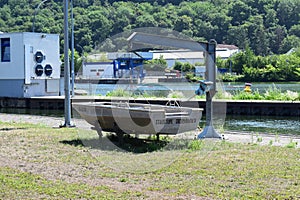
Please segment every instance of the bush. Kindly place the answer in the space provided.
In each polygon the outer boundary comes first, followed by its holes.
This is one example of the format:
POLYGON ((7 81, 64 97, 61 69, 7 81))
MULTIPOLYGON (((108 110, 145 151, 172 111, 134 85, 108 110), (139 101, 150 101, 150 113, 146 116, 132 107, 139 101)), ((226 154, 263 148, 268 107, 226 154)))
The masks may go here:
POLYGON ((130 92, 127 91, 123 89, 119 88, 119 89, 114 90, 107 93, 106 96, 111 97, 129 97, 131 96, 130 92))
POLYGON ((253 92, 237 91, 236 92, 233 96, 233 99, 236 100, 263 100, 264 98, 259 92, 258 90, 257 90, 253 92))
POLYGON ((188 145, 188 149, 195 151, 200 150, 203 148, 203 141, 201 140, 195 140, 191 141, 188 145))

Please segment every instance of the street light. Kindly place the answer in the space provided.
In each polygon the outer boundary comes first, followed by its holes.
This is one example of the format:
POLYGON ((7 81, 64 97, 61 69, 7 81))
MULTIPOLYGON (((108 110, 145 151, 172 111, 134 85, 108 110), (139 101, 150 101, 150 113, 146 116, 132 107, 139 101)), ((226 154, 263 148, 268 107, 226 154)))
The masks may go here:
POLYGON ((64 84, 65 98, 65 103, 64 101, 65 108, 64 110, 65 114, 65 124, 60 127, 73 127, 76 125, 72 124, 71 123, 71 108, 70 89, 70 74, 69 61, 69 57, 68 53, 69 49, 68 38, 69 40, 68 29, 68 0, 64 0, 64 84))
POLYGON ((73 7, 73 0, 70 1, 71 5, 71 87, 72 95, 73 97, 75 93, 74 91, 75 75, 74 58, 74 24, 73 7))
POLYGON ((49 1, 47 0, 43 0, 43 1, 39 3, 35 10, 34 15, 32 27, 32 32, 34 32, 35 28, 35 18, 38 11, 40 7, 44 2, 49 1))

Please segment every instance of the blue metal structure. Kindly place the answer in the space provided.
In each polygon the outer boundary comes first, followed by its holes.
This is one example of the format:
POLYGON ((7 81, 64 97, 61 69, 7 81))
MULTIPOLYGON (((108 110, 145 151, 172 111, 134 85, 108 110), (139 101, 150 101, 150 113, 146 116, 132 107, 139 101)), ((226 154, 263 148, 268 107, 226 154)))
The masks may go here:
POLYGON ((118 56, 113 62, 113 72, 114 78, 120 78, 117 73, 122 70, 127 70, 130 74, 130 75, 134 76, 133 71, 134 68, 139 67, 140 67, 138 77, 140 78, 144 78, 145 74, 143 68, 144 61, 153 59, 153 54, 150 52, 136 52, 132 53, 125 53, 118 56))

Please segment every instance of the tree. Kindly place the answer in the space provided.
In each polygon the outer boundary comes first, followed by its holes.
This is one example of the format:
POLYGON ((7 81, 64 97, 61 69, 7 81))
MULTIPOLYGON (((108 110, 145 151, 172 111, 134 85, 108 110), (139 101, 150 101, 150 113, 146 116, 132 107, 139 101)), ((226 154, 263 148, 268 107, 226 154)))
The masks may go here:
POLYGON ((245 48, 251 44, 249 44, 250 42, 248 36, 248 27, 245 25, 240 25, 238 26, 230 26, 228 31, 227 38, 226 42, 229 44, 234 44, 240 48, 241 49, 247 49, 245 48))
POLYGON ((156 21, 152 15, 148 14, 144 14, 142 15, 141 15, 136 18, 136 22, 135 23, 137 28, 140 27, 157 27, 158 25, 157 21, 156 21))
POLYGON ((277 8, 277 15, 279 20, 279 24, 286 27, 288 30, 294 25, 299 23, 300 19, 299 12, 300 14, 300 5, 299 0, 280 0, 278 5, 277 8))
POLYGON ((230 24, 231 18, 232 17, 228 17, 225 12, 221 12, 220 10, 220 12, 209 15, 209 22, 210 20, 212 25, 214 28, 215 26, 213 35, 209 37, 213 37, 218 43, 223 43, 226 39, 226 35, 223 33, 228 32, 230 24))
POLYGON ((94 10, 96 11, 92 11, 88 14, 89 20, 90 18, 89 26, 91 30, 92 34, 92 41, 96 42, 97 41, 99 43, 105 40, 106 37, 110 34, 111 30, 112 24, 106 16, 101 13, 104 11, 98 10, 94 10))
POLYGON ((270 49, 273 53, 278 54, 280 49, 280 47, 283 41, 287 34, 286 28, 279 25, 274 26, 276 27, 269 28, 269 32, 270 44, 269 43, 270 49))
POLYGON ((263 22, 263 18, 261 15, 258 15, 250 17, 248 27, 248 33, 250 40, 250 46, 253 51, 258 55, 268 55, 269 51, 269 43, 266 30, 264 27, 263 22))
POLYGON ((129 28, 130 29, 135 17, 134 12, 134 5, 131 3, 133 2, 114 2, 112 6, 112 20, 114 23, 112 33, 114 35, 123 32, 124 30, 129 28))
POLYGON ((176 31, 181 32, 184 30, 190 30, 192 26, 192 20, 193 22, 192 18, 186 15, 182 15, 184 16, 177 17, 179 18, 175 21, 174 28, 176 31))
POLYGON ((144 69, 151 71, 164 71, 168 66, 166 60, 162 57, 164 56, 160 56, 160 58, 158 59, 149 60, 144 62, 144 69))
POLYGON ((292 49, 292 48, 296 48, 300 47, 300 38, 294 35, 290 36, 287 36, 283 41, 280 47, 279 52, 280 53, 285 53, 292 49))
POLYGON ((300 24, 295 24, 297 25, 293 25, 289 31, 290 36, 291 35, 294 35, 300 38, 300 24))
POLYGON ((242 1, 233 1, 230 5, 228 10, 228 14, 232 19, 231 23, 234 25, 241 24, 248 20, 251 15, 251 7, 247 5, 247 4, 242 1))
POLYGON ((253 65, 251 64, 255 56, 254 52, 248 47, 246 47, 245 51, 238 53, 232 56, 232 70, 238 74, 242 74, 243 72, 243 67, 245 66, 249 66, 253 65))

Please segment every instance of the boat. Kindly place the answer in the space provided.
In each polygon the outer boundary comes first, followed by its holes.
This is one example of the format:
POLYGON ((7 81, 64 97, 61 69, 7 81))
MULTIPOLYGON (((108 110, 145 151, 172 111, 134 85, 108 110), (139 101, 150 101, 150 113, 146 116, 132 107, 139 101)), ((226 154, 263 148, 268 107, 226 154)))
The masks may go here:
POLYGON ((155 134, 158 136, 159 134, 174 135, 185 132, 195 130, 197 129, 199 122, 202 116, 203 109, 199 108, 182 107, 178 106, 170 105, 142 104, 144 103, 114 102, 75 102, 71 105, 79 114, 84 119, 90 124, 94 126, 98 132, 99 136, 102 135, 101 131, 113 132, 120 134, 146 134, 150 135, 155 134))

